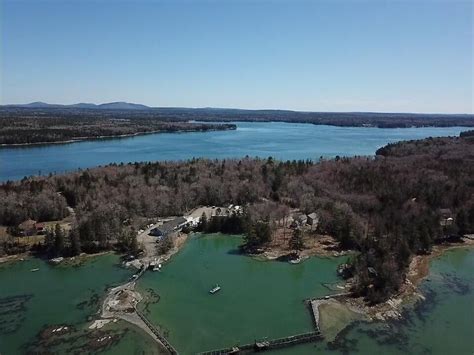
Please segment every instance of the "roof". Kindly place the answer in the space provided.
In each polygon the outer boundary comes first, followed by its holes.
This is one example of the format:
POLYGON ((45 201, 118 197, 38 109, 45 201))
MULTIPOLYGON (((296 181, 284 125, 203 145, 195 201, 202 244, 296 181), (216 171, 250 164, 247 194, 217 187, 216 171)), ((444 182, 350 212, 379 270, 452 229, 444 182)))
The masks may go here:
POLYGON ((443 216, 447 216, 452 215, 452 211, 450 209, 444 208, 445 209, 440 209, 439 211, 443 216))
POLYGON ((295 220, 299 222, 305 222, 307 220, 307 216, 303 214, 300 214, 296 216, 295 215, 294 220, 295 220))
POLYGON ((158 230, 164 234, 172 231, 179 226, 187 222, 186 218, 182 217, 179 217, 167 222, 166 222, 162 225, 156 228, 158 230))
POLYGON ((35 227, 36 221, 30 219, 28 220, 23 221, 25 222, 20 223, 18 227, 21 229, 26 230, 33 229, 35 227))
POLYGON ((308 214, 308 217, 314 220, 318 218, 318 214, 314 212, 310 214, 308 214))

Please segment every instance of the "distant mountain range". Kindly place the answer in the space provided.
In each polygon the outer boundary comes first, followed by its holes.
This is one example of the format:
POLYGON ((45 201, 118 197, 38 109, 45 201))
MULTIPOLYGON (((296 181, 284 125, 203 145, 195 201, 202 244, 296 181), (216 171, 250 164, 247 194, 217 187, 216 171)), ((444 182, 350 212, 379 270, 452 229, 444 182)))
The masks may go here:
POLYGON ((87 103, 79 103, 70 105, 54 104, 50 104, 43 102, 33 102, 31 103, 25 104, 3 105, 3 107, 11 107, 34 108, 68 108, 91 109, 101 109, 108 110, 112 109, 123 110, 147 110, 151 108, 145 105, 125 102, 115 102, 99 104, 87 103))

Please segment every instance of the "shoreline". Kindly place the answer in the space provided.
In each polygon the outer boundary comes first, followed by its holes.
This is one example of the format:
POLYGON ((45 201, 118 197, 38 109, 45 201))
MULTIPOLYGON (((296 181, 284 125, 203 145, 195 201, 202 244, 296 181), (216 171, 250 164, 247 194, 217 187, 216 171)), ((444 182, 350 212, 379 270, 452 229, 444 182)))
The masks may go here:
MULTIPOLYGON (((359 320, 367 322, 385 322, 394 319, 399 319, 403 318, 403 308, 412 303, 418 301, 425 301, 425 297, 419 289, 419 286, 424 279, 429 276, 430 270, 430 261, 441 256, 448 251, 463 248, 474 248, 474 241, 469 239, 464 238, 462 243, 434 246, 432 252, 427 255, 418 255, 414 256, 411 262, 403 285, 401 289, 398 293, 393 295, 386 301, 375 305, 367 305, 362 297, 352 298, 349 296, 342 297, 337 300, 332 299, 322 301, 320 311, 323 315, 325 305, 332 306, 332 311, 327 310, 325 316, 330 317, 334 312, 334 308, 358 315, 359 320)), ((340 328, 336 334, 331 334, 334 338, 357 319, 347 320, 340 328)), ((345 285, 350 285, 350 282, 345 285)))
POLYGON ((22 143, 9 143, 11 144, 4 143, 0 144, 0 148, 16 148, 42 146, 77 143, 79 142, 99 140, 115 139, 130 138, 138 136, 142 136, 151 134, 170 133, 191 133, 196 132, 201 133, 234 130, 238 128, 236 127, 230 127, 219 129, 216 128, 203 130, 201 129, 185 129, 174 131, 159 130, 149 131, 145 131, 132 133, 119 135, 115 135, 83 137, 78 137, 66 140, 46 142, 22 143))
MULTIPOLYGON (((369 322, 380 321, 384 322, 393 319, 400 319, 403 317, 402 308, 411 302, 426 299, 419 289, 420 283, 430 274, 430 261, 441 256, 448 251, 463 248, 474 248, 474 240, 463 238, 461 243, 454 243, 435 245, 430 254, 424 255, 414 255, 408 268, 405 280, 398 292, 385 301, 374 305, 369 305, 364 301, 363 297, 353 297, 346 295, 340 297, 325 299, 324 297, 320 299, 318 307, 323 318, 330 319, 332 315, 338 321, 334 313, 351 313, 356 316, 352 319, 342 320, 343 325, 339 324, 339 330, 335 333, 330 334, 330 338, 334 338, 344 329, 355 321, 358 320, 369 322)), ((353 251, 338 251, 336 256, 331 251, 315 248, 300 254, 299 262, 303 262, 311 257, 327 257, 349 255, 353 251)), ((246 254, 261 261, 276 261, 280 256, 285 255, 289 252, 278 248, 274 249, 270 248, 261 254, 246 254)), ((351 283, 351 279, 345 281, 342 291, 350 289, 351 283)), ((320 321, 324 329, 324 321, 320 321)), ((334 322, 333 318, 330 322, 334 322)))
MULTIPOLYGON (((324 336, 324 341, 331 342, 345 329, 356 321, 368 322, 387 321, 394 319, 401 319, 403 315, 402 308, 410 304, 414 301, 425 300, 424 296, 419 290, 419 284, 430 274, 430 261, 441 256, 448 251, 457 249, 474 247, 474 240, 463 238, 461 243, 454 243, 435 245, 429 255, 416 255, 412 258, 404 283, 399 292, 383 303, 372 306, 367 306, 361 297, 357 298, 342 295, 334 298, 321 297, 318 307, 321 317, 321 331, 324 336)), ((142 295, 137 288, 137 278, 107 290, 102 297, 101 305, 93 320, 89 322, 87 327, 93 331, 114 324, 119 320, 124 321, 141 332, 143 336, 148 335, 161 349, 166 350, 166 338, 162 341, 162 335, 155 333, 157 327, 147 325, 147 322, 143 320, 142 308, 138 309, 139 303, 147 303, 147 297, 142 295), (122 310, 106 309, 110 300, 119 299, 119 297, 112 298, 112 294, 121 291, 131 302, 132 306, 126 305, 122 310)), ((165 254, 157 257, 158 262, 167 262, 184 247, 192 234, 181 234, 175 246, 165 254)), ((82 254, 78 257, 64 259, 64 266, 72 266, 77 260, 81 261, 93 257, 111 253, 107 251, 94 254, 82 254)), ((5 262, 21 260, 31 256, 23 253, 0 258, 0 266, 5 262)), ((312 255, 306 257, 303 261, 312 256, 327 257, 332 255, 319 255, 313 251, 312 255)), ((266 261, 276 260, 267 255, 266 261)))
POLYGON ((119 319, 128 323, 144 332, 163 350, 175 354, 175 350, 167 340, 152 323, 147 320, 145 315, 138 309, 139 304, 145 299, 136 287, 139 278, 147 271, 149 271, 150 263, 150 259, 155 258, 155 264, 159 264, 167 262, 184 247, 189 237, 188 234, 181 233, 176 237, 177 241, 176 245, 163 255, 152 255, 144 254, 141 258, 137 259, 142 263, 142 267, 135 278, 122 284, 107 290, 103 298, 98 314, 98 318, 95 319, 90 326, 94 330, 94 325, 99 324, 101 327, 114 322, 114 319, 119 319))

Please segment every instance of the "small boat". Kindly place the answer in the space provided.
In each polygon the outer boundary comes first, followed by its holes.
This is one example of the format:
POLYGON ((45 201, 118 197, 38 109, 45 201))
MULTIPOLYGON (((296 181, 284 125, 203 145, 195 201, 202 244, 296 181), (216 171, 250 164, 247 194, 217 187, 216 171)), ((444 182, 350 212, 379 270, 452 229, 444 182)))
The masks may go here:
POLYGON ((160 264, 156 265, 155 265, 152 270, 155 271, 161 271, 161 269, 162 265, 160 264))
POLYGON ((216 286, 209 291, 210 294, 214 294, 219 291, 220 291, 221 287, 220 286, 216 284, 216 286))
POLYGON ((34 268, 29 271, 33 272, 39 271, 39 268, 34 268))

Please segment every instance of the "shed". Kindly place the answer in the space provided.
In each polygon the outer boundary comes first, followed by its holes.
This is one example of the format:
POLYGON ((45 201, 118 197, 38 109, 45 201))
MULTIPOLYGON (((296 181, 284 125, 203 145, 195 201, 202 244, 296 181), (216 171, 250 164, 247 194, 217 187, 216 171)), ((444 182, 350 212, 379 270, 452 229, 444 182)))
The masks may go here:
POLYGON ((308 225, 315 226, 319 223, 319 217, 317 213, 313 212, 313 213, 307 215, 307 219, 306 222, 308 225))

